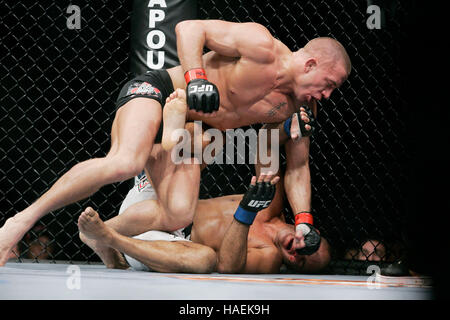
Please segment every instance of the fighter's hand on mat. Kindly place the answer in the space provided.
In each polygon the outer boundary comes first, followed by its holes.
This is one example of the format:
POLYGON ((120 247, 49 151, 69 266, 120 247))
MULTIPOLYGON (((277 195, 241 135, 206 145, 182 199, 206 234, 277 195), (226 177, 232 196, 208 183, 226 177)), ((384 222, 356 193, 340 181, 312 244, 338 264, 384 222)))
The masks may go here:
POLYGON ((299 111, 295 113, 287 120, 286 120, 284 125, 285 131, 290 137, 292 139, 298 139, 302 137, 306 137, 312 135, 314 131, 314 124, 315 120, 312 111, 307 107, 302 106, 299 111))

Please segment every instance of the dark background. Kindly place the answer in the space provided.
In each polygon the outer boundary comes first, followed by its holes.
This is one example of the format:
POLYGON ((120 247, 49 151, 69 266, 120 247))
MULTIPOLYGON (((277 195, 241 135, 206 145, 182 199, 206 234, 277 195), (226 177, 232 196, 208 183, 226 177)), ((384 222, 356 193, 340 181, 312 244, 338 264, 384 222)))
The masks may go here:
MULTIPOLYGON (((198 17, 242 22, 253 21, 261 23, 292 50, 300 49, 312 38, 320 36, 334 37, 342 43, 351 57, 353 69, 348 81, 332 95, 331 99, 319 103, 316 133, 312 139, 310 159, 313 191, 313 211, 316 224, 335 249, 335 258, 331 267, 336 272, 350 272, 354 261, 340 262, 346 249, 358 246, 367 239, 377 239, 385 242, 390 260, 400 260, 405 253, 405 232, 407 217, 405 203, 408 193, 410 160, 408 126, 410 108, 408 80, 416 79, 407 58, 411 58, 411 27, 415 22, 415 2, 385 1, 214 1, 198 0, 198 17), (379 4, 384 18, 381 29, 369 30, 366 25, 369 15, 366 11, 368 4, 379 4)), ((58 1, 20 2, 0 1, 0 13, 2 29, 0 44, 0 174, 0 226, 9 217, 31 204, 65 172, 78 162, 105 155, 110 145, 109 134, 114 114, 114 103, 121 87, 130 75, 130 59, 131 1, 110 0, 88 1, 58 1), (66 26, 66 9, 71 3, 80 6, 82 21, 81 30, 69 30, 66 26)), ((88 199, 51 213, 39 222, 52 240, 53 251, 50 258, 56 260, 85 261, 100 261, 79 239, 76 221, 82 209, 89 205, 100 211, 103 220, 115 215, 130 186, 128 181, 104 187, 88 199)), ((210 165, 202 174, 201 199, 244 192, 253 171, 250 165, 210 165)))

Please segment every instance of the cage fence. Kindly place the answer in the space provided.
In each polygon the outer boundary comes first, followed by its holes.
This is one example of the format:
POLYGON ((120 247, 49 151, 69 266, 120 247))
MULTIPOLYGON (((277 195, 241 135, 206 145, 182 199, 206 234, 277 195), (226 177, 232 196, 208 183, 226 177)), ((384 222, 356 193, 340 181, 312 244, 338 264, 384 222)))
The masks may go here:
MULTIPOLYGON (((320 101, 315 134, 311 139, 310 161, 312 184, 312 204, 315 223, 333 247, 335 254, 329 270, 336 273, 363 272, 368 264, 389 262, 401 259, 403 254, 402 224, 404 219, 402 185, 404 181, 403 164, 407 157, 403 143, 404 127, 403 99, 400 90, 400 41, 403 31, 401 22, 407 12, 399 1, 378 1, 384 12, 382 29, 370 29, 366 26, 368 1, 278 1, 198 0, 198 18, 261 23, 292 50, 301 49, 312 37, 327 36, 338 39, 347 50, 352 60, 352 71, 348 81, 327 100, 320 101)), ((129 65, 131 1, 111 0, 77 2, 65 1, 14 2, 1 0, 0 15, 3 27, 0 43, 0 92, 1 208, 0 225, 16 213, 29 205, 41 195, 63 174, 78 162, 105 155, 110 145, 109 133, 114 115, 114 103, 121 87, 131 75, 129 65), (77 3, 82 9, 81 29, 73 30, 66 28, 67 7, 77 3)), ((98 262, 98 257, 78 239, 77 216, 87 206, 93 206, 106 219, 115 216, 130 186, 130 181, 104 186, 90 198, 51 213, 45 217, 24 237, 16 251, 21 259, 41 259, 98 262)), ((251 164, 211 164, 203 171, 200 192, 202 199, 244 192, 254 171, 251 164)), ((286 202, 285 216, 288 221, 293 222, 291 210, 286 202)), ((285 156, 282 151, 280 163, 285 164, 285 156)))

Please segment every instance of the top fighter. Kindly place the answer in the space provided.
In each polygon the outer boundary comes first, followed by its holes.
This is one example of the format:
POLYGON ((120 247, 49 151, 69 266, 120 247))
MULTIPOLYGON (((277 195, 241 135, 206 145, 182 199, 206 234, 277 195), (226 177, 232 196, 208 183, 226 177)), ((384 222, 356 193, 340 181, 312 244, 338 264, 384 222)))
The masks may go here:
MULTIPOLYGON (((87 160, 76 165, 65 174, 44 194, 34 203, 8 220, 0 230, 0 266, 4 265, 11 249, 36 222, 49 212, 88 197, 104 185, 132 178, 140 173, 151 156, 153 146, 161 141, 162 133, 163 106, 166 99, 175 89, 187 87, 187 99, 189 103, 188 120, 201 120, 208 125, 223 130, 258 123, 274 123, 284 121, 303 104, 326 98, 347 79, 351 69, 351 62, 344 48, 338 41, 328 38, 316 38, 307 43, 305 47, 293 52, 272 36, 266 28, 256 23, 234 23, 216 20, 194 20, 180 22, 176 27, 178 53, 181 65, 167 70, 156 70, 137 77, 124 85, 117 101, 117 110, 111 131, 111 147, 106 157, 87 160), (212 50, 202 56, 204 46, 212 50)), ((158 195, 160 210, 165 212, 165 220, 160 223, 168 229, 175 230, 186 226, 193 217, 198 198, 200 175, 200 167, 182 164, 172 176, 164 176, 164 165, 155 161, 161 168, 147 172, 158 195)), ((308 210, 309 203, 297 204, 303 210, 308 210)), ((165 124, 169 126, 180 126, 175 122, 165 124)), ((290 191, 294 188, 285 188, 290 191)))

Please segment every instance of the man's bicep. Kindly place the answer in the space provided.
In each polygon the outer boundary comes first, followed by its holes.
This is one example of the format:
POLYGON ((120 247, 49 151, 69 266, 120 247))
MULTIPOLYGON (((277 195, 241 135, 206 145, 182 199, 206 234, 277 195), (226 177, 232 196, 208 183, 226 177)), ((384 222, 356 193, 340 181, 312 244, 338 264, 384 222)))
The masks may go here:
POLYGON ((222 55, 233 57, 245 57, 260 62, 269 62, 274 59, 274 54, 272 51, 274 44, 274 39, 268 30, 263 26, 259 24, 250 22, 246 23, 236 23, 218 20, 206 20, 203 21, 206 32, 206 46, 210 49, 222 55))

